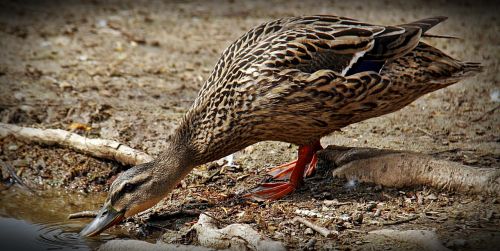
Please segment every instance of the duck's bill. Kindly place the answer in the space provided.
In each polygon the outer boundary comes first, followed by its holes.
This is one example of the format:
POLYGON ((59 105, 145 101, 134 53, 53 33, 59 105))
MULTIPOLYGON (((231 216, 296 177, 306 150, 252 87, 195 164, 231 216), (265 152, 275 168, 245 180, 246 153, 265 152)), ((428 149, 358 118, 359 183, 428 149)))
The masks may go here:
POLYGON ((85 227, 80 233, 80 235, 88 237, 95 236, 99 234, 110 227, 119 223, 124 217, 124 213, 116 211, 113 207, 109 206, 104 206, 94 220, 85 227))

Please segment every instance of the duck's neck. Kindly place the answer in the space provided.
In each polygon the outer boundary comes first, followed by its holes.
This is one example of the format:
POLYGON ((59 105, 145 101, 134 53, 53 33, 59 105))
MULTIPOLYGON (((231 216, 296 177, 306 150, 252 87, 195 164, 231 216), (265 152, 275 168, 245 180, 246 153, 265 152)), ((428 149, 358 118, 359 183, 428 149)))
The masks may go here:
POLYGON ((196 124, 189 120, 191 116, 187 116, 182 122, 172 138, 172 143, 171 148, 177 148, 184 152, 184 156, 188 159, 188 164, 194 167, 219 159, 242 149, 256 142, 254 142, 245 137, 235 129, 221 128, 201 128, 196 124))

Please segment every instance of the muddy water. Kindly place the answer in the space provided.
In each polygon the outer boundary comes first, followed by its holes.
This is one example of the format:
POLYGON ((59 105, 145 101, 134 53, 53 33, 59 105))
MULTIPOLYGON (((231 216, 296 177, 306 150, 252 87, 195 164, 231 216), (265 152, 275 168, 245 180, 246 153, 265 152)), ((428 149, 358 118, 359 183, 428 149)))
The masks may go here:
POLYGON ((105 241, 115 238, 116 235, 104 234, 96 238, 81 238, 78 233, 88 221, 82 220, 67 220, 68 214, 84 210, 91 210, 96 209, 100 206, 104 199, 105 194, 84 195, 73 193, 69 193, 62 191, 44 191, 43 193, 31 194, 21 189, 12 186, 9 190, 0 191, 0 236, 1 250, 89 250, 94 249, 105 241))

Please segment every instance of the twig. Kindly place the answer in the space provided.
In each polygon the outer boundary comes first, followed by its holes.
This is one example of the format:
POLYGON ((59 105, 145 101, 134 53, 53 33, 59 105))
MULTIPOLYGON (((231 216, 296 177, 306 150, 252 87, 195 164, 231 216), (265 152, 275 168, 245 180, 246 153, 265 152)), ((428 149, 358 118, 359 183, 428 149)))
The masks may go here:
POLYGON ((432 138, 436 137, 435 136, 426 130, 422 128, 418 127, 416 129, 421 132, 432 138))
POLYGON ((30 192, 30 193, 34 193, 34 190, 33 190, 23 182, 21 178, 18 176, 11 165, 1 160, 0 161, 0 165, 8 172, 10 176, 14 181, 14 182, 18 184, 24 189, 30 192))
POLYGON ((314 230, 319 233, 325 237, 330 238, 335 236, 339 234, 332 231, 331 231, 321 226, 319 226, 301 217, 295 216, 292 221, 295 222, 299 222, 314 230))
POLYGON ((414 216, 399 220, 395 221, 388 222, 382 223, 383 226, 396 225, 409 222, 415 220, 419 218, 419 215, 414 215, 414 216))
POLYGON ((70 214, 68 217, 68 219, 88 218, 93 218, 97 216, 99 211, 95 210, 97 211, 83 211, 75 213, 70 214))
POLYGON ((205 212, 200 213, 203 214, 219 222, 220 223, 224 224, 228 224, 228 223, 220 219, 216 218, 216 217, 209 214, 205 212))
POLYGON ((212 181, 213 178, 218 175, 222 173, 221 172, 222 168, 217 170, 214 173, 209 176, 206 180, 202 181, 202 184, 205 184, 211 181, 212 181))
POLYGON ((475 119, 471 120, 473 122, 477 122, 481 120, 487 115, 492 113, 499 108, 500 108, 500 105, 498 105, 493 108, 483 113, 482 115, 475 119))

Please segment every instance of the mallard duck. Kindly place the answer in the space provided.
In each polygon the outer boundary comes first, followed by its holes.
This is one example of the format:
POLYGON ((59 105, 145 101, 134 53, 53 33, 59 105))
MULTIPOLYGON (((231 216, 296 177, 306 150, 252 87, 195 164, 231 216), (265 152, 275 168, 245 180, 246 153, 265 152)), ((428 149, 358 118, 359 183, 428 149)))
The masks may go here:
POLYGON ((433 17, 406 24, 390 26, 374 25, 343 17, 324 15, 281 18, 262 24, 248 31, 225 50, 162 154, 154 161, 136 166, 120 174, 112 184, 106 201, 98 216, 80 233, 85 236, 95 235, 128 217, 150 208, 172 191, 176 186, 194 167, 223 157, 260 141, 277 141, 288 142, 299 146, 297 160, 270 170, 275 182, 263 184, 245 197, 261 200, 275 200, 293 192, 301 183, 304 177, 313 173, 317 161, 316 152, 321 149, 320 138, 350 124, 396 111, 404 107, 424 94, 446 87, 476 73, 481 69, 479 64, 460 62, 420 40, 430 28, 443 21, 446 17, 433 17))

